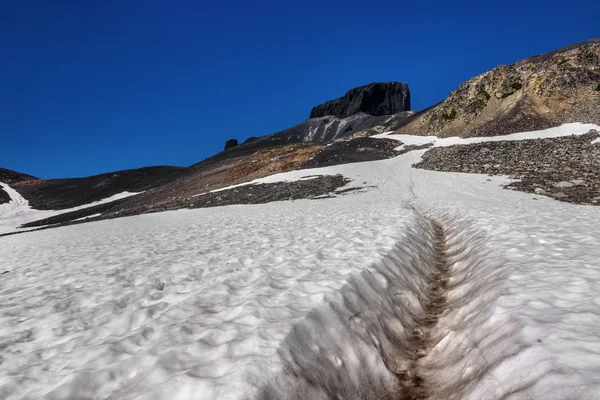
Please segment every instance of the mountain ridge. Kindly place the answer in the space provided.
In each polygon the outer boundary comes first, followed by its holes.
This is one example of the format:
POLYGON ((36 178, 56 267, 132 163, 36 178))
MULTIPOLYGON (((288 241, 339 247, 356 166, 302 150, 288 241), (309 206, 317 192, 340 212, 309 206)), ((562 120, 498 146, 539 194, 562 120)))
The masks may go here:
MULTIPOLYGON (((112 215, 130 215, 185 207, 198 194, 278 173, 304 168, 308 165, 324 165, 341 160, 372 160, 395 156, 395 151, 378 151, 378 145, 365 141, 358 145, 356 139, 391 131, 405 134, 467 137, 478 136, 492 136, 543 129, 569 122, 600 123, 600 39, 594 39, 497 67, 462 83, 443 101, 420 111, 403 111, 389 115, 372 115, 361 111, 346 117, 327 115, 312 118, 277 133, 249 139, 188 167, 147 167, 135 170, 118 171, 85 178, 41 180, 32 176, 0 168, 0 182, 8 183, 37 209, 65 209, 109 197, 122 191, 145 193, 101 207, 112 215), (325 145, 340 140, 350 144, 325 149, 325 145), (350 153, 337 156, 334 149, 350 153)), ((347 93, 355 93, 340 103, 340 98, 326 103, 322 109, 344 114, 350 107, 353 96, 374 87, 386 87, 387 83, 375 83, 352 89, 347 93), (346 111, 339 110, 341 103, 346 111)), ((11 199, 0 189, 0 204, 11 199)), ((397 89, 408 85, 391 82, 390 86, 397 89)))

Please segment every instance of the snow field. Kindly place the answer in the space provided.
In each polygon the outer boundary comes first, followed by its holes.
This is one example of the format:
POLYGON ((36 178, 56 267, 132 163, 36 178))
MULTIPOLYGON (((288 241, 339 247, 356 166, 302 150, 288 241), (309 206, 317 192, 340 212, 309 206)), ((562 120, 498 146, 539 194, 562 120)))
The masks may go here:
POLYGON ((222 399, 263 398, 316 399, 339 395, 350 399, 368 393, 373 399, 401 393, 393 374, 412 367, 425 382, 430 399, 600 399, 600 257, 599 208, 573 205, 502 188, 507 178, 411 169, 424 151, 414 151, 392 159, 281 174, 274 179, 298 179, 303 176, 340 173, 353 180, 352 185, 378 186, 366 192, 315 201, 310 200, 160 213, 73 226, 0 238, 0 274, 0 310, 0 398, 222 399), (444 226, 450 275, 446 308, 431 331, 431 344, 416 366, 409 362, 413 352, 407 339, 423 311, 423 299, 433 270, 432 219, 444 226))
POLYGON ((344 216, 357 213, 353 207, 323 207, 316 202, 303 201, 302 213, 290 212, 298 203, 275 203, 265 209, 261 206, 181 211, 122 219, 120 224, 108 221, 3 238, 0 266, 11 270, 0 279, 0 336, 9 338, 0 371, 0 397, 66 399, 76 396, 96 398, 138 398, 147 392, 161 398, 177 399, 198 398, 238 398, 254 393, 266 377, 279 370, 278 345, 294 323, 322 301, 324 295, 335 291, 351 276, 392 247, 406 213, 402 210, 391 216, 373 205, 351 221, 344 216), (14 339, 13 335, 28 336, 26 341, 14 339))

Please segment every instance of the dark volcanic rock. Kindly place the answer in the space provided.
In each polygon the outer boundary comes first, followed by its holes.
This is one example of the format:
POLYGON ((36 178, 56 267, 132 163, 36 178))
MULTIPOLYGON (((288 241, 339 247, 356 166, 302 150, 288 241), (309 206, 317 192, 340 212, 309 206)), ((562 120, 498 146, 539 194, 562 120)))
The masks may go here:
POLYGON ((309 118, 316 118, 330 115, 343 118, 362 112, 375 116, 388 115, 410 110, 410 92, 407 84, 400 82, 387 82, 383 83, 375 83, 352 89, 346 93, 346 95, 340 98, 326 102, 313 108, 309 118))
POLYGON ((182 201, 183 207, 195 208, 199 208, 239 204, 259 204, 277 201, 304 199, 312 199, 318 196, 334 194, 336 190, 351 181, 341 175, 323 175, 309 179, 287 182, 280 182, 265 184, 253 184, 216 192, 209 193, 182 201))
POLYGON ((393 157, 400 154, 394 149, 402 144, 398 141, 387 139, 377 139, 365 137, 366 138, 357 138, 352 140, 336 142, 324 148, 313 158, 303 165, 301 169, 315 168, 342 164, 360 162, 379 160, 393 157))
POLYGON ((225 145, 224 150, 227 150, 234 147, 238 146, 238 141, 235 139, 230 139, 228 140, 227 140, 225 145))
POLYGON ((600 136, 594 130, 584 135, 543 139, 534 139, 518 141, 502 141, 434 148, 425 153, 421 161, 414 167, 438 171, 477 173, 496 175, 505 175, 520 180, 509 185, 507 187, 527 192, 548 196, 571 203, 600 205, 600 143, 591 143, 600 136))
POLYGON ((0 204, 8 203, 11 200, 9 195, 1 188, 0 189, 0 204))

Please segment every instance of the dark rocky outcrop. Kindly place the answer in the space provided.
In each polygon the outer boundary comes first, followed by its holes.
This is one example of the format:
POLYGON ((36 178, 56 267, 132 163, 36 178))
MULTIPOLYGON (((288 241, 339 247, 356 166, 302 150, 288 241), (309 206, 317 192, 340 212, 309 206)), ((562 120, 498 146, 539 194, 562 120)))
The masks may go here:
POLYGON ((7 192, 0 188, 0 204, 2 204, 10 202, 11 199, 7 192))
POLYGON ((311 159, 304 164, 301 169, 317 168, 343 164, 379 160, 394 157, 401 154, 394 149, 400 145, 399 141, 387 139, 378 139, 365 137, 349 140, 336 142, 324 148, 311 159))
POLYGON ((387 82, 383 83, 374 83, 349 90, 344 97, 326 102, 313 108, 310 114, 310 118, 317 118, 327 116, 335 116, 339 118, 345 118, 361 112, 374 116, 389 115, 410 110, 410 92, 407 84, 400 82, 387 82))
POLYGON ((227 139, 224 149, 225 151, 237 146, 238 146, 238 142, 237 139, 229 139, 228 141, 227 139))

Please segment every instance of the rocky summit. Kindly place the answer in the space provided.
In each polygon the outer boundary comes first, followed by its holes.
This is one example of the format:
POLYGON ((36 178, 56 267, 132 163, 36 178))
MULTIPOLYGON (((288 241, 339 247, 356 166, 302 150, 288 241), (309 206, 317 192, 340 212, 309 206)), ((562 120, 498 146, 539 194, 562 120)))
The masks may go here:
POLYGON ((383 83, 374 83, 352 89, 345 94, 345 96, 324 103, 313 108, 310 114, 310 118, 317 118, 327 116, 335 116, 339 118, 345 118, 362 112, 373 116, 390 115, 406 111, 410 111, 410 92, 407 84, 402 82, 387 82, 383 83))
POLYGON ((447 99, 394 127, 401 133, 425 135, 473 137, 474 136, 493 136, 525 131, 539 130, 569 122, 600 123, 600 38, 572 45, 549 53, 528 58, 510 65, 502 65, 460 84, 447 99))
POLYGON ((308 120, 279 132, 258 138, 254 137, 250 138, 238 146, 237 140, 231 139, 226 142, 225 149, 229 151, 229 156, 238 153, 245 153, 278 145, 285 145, 304 142, 325 143, 355 135, 366 136, 371 133, 382 133, 381 127, 396 124, 414 114, 410 109, 410 92, 406 83, 397 82, 375 83, 352 89, 343 97, 329 101, 313 108, 308 120))

